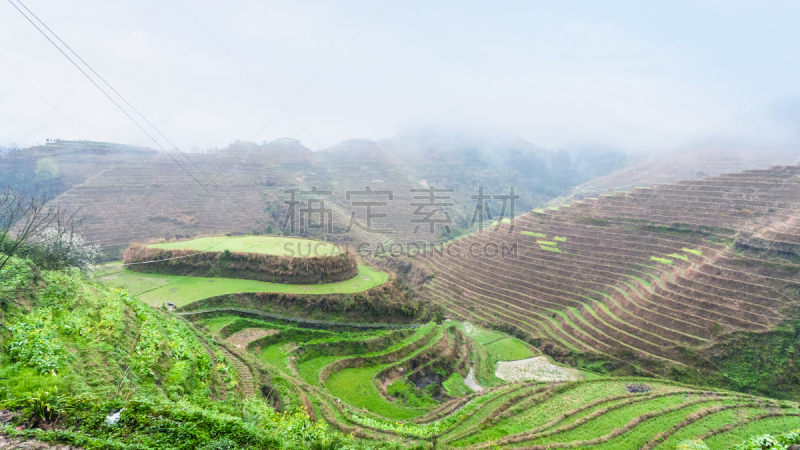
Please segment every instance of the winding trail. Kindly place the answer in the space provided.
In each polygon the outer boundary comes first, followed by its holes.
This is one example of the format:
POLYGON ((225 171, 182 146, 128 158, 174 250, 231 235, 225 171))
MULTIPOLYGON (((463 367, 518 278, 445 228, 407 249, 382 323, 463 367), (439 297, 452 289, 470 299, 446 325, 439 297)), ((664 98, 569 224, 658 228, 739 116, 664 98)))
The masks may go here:
POLYGON ((240 379, 240 387, 242 396, 247 398, 255 396, 256 388, 252 374, 249 367, 239 355, 230 351, 221 345, 219 348, 225 355, 238 372, 240 379))
POLYGON ((464 382, 469 388, 476 392, 480 392, 485 389, 477 383, 474 378, 474 367, 470 367, 468 374, 465 379, 464 382))

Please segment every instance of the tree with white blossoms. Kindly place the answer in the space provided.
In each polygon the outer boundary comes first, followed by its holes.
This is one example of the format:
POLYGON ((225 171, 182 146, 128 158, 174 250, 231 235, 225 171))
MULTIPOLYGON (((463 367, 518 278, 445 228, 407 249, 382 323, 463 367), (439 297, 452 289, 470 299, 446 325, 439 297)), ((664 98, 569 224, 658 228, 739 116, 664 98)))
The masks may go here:
POLYGON ((32 237, 29 243, 36 247, 39 262, 47 269, 56 270, 68 267, 76 267, 85 272, 90 271, 92 265, 100 254, 99 246, 87 244, 83 236, 76 233, 72 227, 61 227, 55 226, 45 228, 32 237))

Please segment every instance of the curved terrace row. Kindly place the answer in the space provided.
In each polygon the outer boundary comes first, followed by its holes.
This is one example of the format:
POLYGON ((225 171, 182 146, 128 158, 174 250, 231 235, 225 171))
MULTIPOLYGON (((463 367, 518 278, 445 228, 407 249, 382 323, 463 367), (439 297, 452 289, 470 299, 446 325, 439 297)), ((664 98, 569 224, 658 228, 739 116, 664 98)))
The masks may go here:
POLYGON ((448 244, 458 250, 426 255, 437 273, 429 292, 456 316, 484 322, 503 322, 534 335, 548 339, 567 349, 600 353, 612 356, 621 351, 634 351, 646 358, 684 365, 684 347, 700 349, 713 343, 718 335, 739 330, 762 331, 773 329, 793 314, 797 303, 790 295, 798 288, 798 266, 784 259, 778 272, 774 263, 734 250, 744 244, 761 250, 779 248, 785 253, 793 251, 795 225, 800 223, 800 209, 785 199, 800 198, 799 167, 779 167, 773 169, 658 186, 572 204, 568 207, 542 209, 516 218, 513 231, 505 223, 500 231, 477 233, 448 244), (516 257, 477 258, 468 251, 490 243, 517 247, 516 257))

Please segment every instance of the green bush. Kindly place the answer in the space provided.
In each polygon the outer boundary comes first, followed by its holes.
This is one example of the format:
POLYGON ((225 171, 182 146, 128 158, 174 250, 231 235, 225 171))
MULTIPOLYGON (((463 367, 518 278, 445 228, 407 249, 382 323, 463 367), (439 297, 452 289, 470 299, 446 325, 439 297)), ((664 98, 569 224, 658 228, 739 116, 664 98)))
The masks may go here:
POLYGON ((19 365, 31 367, 41 373, 50 373, 55 374, 64 363, 63 347, 53 338, 56 328, 53 321, 53 312, 48 308, 42 308, 21 317, 19 321, 9 327, 12 336, 7 349, 13 361, 19 365))

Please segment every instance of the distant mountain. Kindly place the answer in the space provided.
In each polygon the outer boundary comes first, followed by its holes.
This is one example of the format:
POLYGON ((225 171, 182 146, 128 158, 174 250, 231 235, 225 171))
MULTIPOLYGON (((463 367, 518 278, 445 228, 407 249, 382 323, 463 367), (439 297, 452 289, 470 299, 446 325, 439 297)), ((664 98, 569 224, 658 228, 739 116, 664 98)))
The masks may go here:
POLYGON ((87 141, 63 141, 59 140, 44 145, 12 150, 0 154, 0 186, 9 186, 19 191, 34 195, 46 195, 52 198, 66 191, 105 170, 122 165, 141 164, 158 156, 158 151, 141 147, 110 143, 87 141))
POLYGON ((572 188, 568 195, 550 201, 551 205, 561 204, 573 199, 578 200, 596 197, 600 194, 622 191, 627 192, 636 187, 648 187, 654 184, 672 183, 681 179, 690 180, 747 170, 766 169, 773 166, 794 165, 800 161, 800 147, 793 146, 765 147, 756 148, 730 144, 715 143, 699 145, 690 149, 632 158, 627 164, 613 171, 608 171, 572 188))
POLYGON ((160 154, 152 150, 116 144, 61 141, 43 146, 19 150, 0 156, 1 183, 34 193, 47 192, 66 207, 88 215, 82 231, 90 242, 101 245, 111 259, 131 242, 183 238, 204 234, 235 233, 301 234, 341 241, 377 245, 383 242, 439 242, 453 238, 471 226, 477 203, 472 197, 483 187, 491 217, 496 221, 504 201, 494 196, 509 195, 512 185, 518 198, 515 202, 515 214, 525 213, 587 180, 620 167, 624 154, 588 151, 578 155, 544 149, 513 135, 493 135, 483 140, 467 133, 423 129, 380 141, 352 139, 315 153, 294 139, 284 138, 260 145, 238 141, 214 153, 160 154), (331 230, 310 227, 310 214, 297 211, 295 229, 291 225, 290 208, 323 208, 331 230), (439 203, 453 204, 419 207, 427 188, 451 189, 439 203), (372 225, 367 225, 365 200, 384 202, 375 207, 372 225), (437 222, 431 227, 428 218, 437 222))

